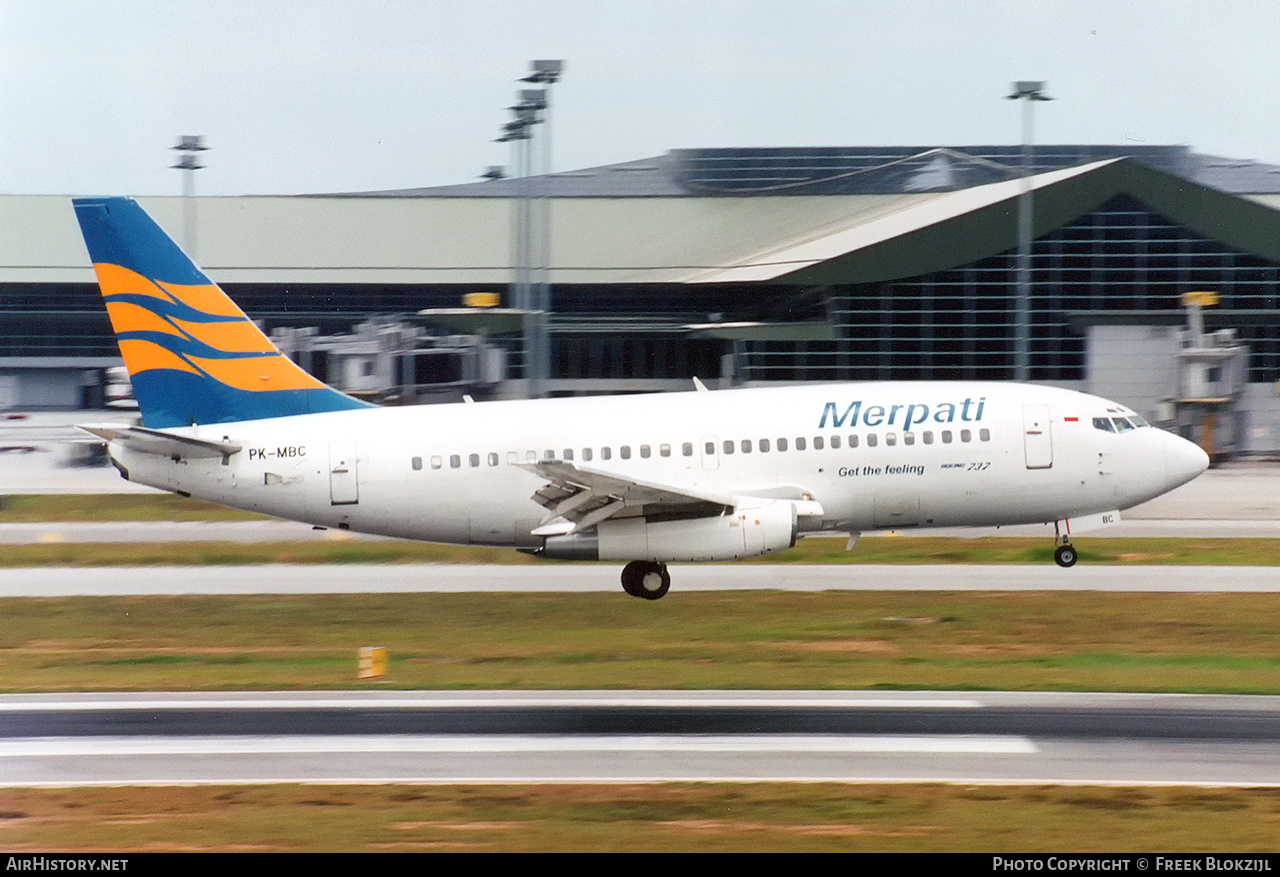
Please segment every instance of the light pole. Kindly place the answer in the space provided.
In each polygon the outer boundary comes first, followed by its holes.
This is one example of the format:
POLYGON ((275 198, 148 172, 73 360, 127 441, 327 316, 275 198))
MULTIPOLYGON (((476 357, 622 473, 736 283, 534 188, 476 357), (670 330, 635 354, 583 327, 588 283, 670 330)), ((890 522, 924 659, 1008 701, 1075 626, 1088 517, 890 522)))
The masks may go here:
POLYGON ((537 327, 534 320, 530 278, 531 246, 531 151, 532 127, 539 122, 536 106, 529 101, 523 100, 509 109, 514 113, 514 118, 503 126, 503 135, 496 141, 514 143, 514 168, 519 181, 512 212, 512 252, 513 274, 508 298, 511 306, 523 312, 522 326, 526 396, 536 398, 539 383, 537 373, 537 327))
POLYGON ((209 150, 203 144, 203 137, 199 135, 184 135, 179 138, 178 144, 171 148, 179 152, 179 156, 172 168, 183 170, 184 238, 184 248, 188 256, 195 260, 196 256, 197 234, 194 200, 195 185, 194 178, 195 171, 206 167, 198 161, 198 153, 209 150))
MULTIPOLYGON (((533 326, 534 346, 530 390, 530 398, 538 398, 546 394, 546 383, 550 376, 550 245, 551 231, 549 191, 551 168, 550 94, 552 85, 559 81, 564 67, 563 60, 544 59, 531 61, 531 73, 519 81, 541 86, 541 89, 521 90, 522 103, 532 103, 540 114, 537 119, 543 126, 542 168, 539 177, 541 183, 536 194, 537 218, 532 224, 536 234, 530 234, 530 300, 535 313, 533 326)), ((532 208, 528 217, 533 220, 532 208)))
POLYGON ((549 310, 550 215, 547 187, 551 168, 549 132, 544 138, 541 186, 534 190, 533 127, 540 124, 546 129, 549 110, 549 86, 558 81, 563 68, 563 60, 540 60, 532 62, 532 72, 519 81, 545 85, 540 89, 521 89, 518 104, 508 108, 515 114, 513 120, 505 124, 499 142, 513 142, 515 146, 514 172, 521 178, 514 203, 512 244, 513 276, 509 297, 511 305, 525 312, 523 323, 526 382, 530 399, 544 396, 550 369, 549 310), (533 206, 537 196, 538 210, 533 206))
POLYGON ((1030 258, 1033 209, 1031 179, 1034 148, 1032 124, 1032 107, 1035 102, 1053 100, 1042 92, 1047 83, 1043 81, 1019 81, 1012 84, 1012 91, 1006 99, 1023 101, 1022 124, 1022 152, 1021 159, 1022 181, 1018 202, 1018 235, 1017 290, 1015 301, 1015 349, 1014 364, 1015 380, 1022 382, 1030 380, 1030 258))

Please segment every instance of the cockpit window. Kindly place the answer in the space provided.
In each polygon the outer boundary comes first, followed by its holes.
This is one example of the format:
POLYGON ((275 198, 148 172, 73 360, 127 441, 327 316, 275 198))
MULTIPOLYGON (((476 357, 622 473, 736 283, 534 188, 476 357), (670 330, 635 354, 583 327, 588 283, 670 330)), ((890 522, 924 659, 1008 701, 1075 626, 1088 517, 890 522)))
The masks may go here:
POLYGON ((1112 420, 1118 433, 1123 433, 1135 429, 1134 425, 1130 423, 1128 419, 1121 417, 1114 417, 1112 420))
POLYGON ((1094 428, 1101 430, 1111 432, 1115 431, 1109 418, 1103 417, 1096 417, 1092 420, 1094 428))
POLYGON ((1135 413, 1128 418, 1135 426, 1140 428, 1149 427, 1150 425, 1146 420, 1135 413))

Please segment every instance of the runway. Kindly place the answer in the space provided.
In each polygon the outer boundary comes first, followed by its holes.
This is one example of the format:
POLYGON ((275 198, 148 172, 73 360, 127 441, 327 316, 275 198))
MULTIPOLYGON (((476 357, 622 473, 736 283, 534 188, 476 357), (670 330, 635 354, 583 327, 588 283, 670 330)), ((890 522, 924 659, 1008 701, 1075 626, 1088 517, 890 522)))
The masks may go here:
MULTIPOLYGON (((0 569, 0 597, 23 597, 379 593, 453 593, 620 592, 617 564, 536 563, 520 565, 295 565, 83 568, 63 567, 0 569)), ((1280 592, 1280 575, 1275 567, 1131 566, 1078 565, 1065 571, 1050 563, 1035 565, 823 565, 749 564, 672 565, 672 589, 666 600, 679 599, 679 592, 770 589, 800 592, 834 590, 1076 591, 1209 592, 1280 592)))
POLYGON ((1280 786, 1280 698, 1223 696, 934 692, 391 692, 9 695, 0 697, 0 786, 310 782, 491 783, 729 781, 919 782, 1280 786))
MULTIPOLYGON (((0 695, 0 786, 244 783, 639 783, 680 781, 915 782, 1280 786, 1280 698, 1176 695, 928 692, 383 692, 317 692, 0 695)), ((537 564, 502 566, 386 565, 1 569, 0 596, 522 592, 619 592, 617 564, 537 564)), ((672 601, 684 590, 1092 590, 1170 592, 1280 591, 1274 568, 1133 566, 1003 566, 809 565, 802 564, 673 565, 672 601)), ((1160 500, 1126 513, 1123 524, 1092 535, 1280 538, 1280 467, 1242 466, 1213 472, 1160 500)), ((335 535, 288 522, 13 525, 0 525, 0 543, 172 541, 178 559, 184 542, 328 539, 335 535)), ((102 470, 31 466, 33 454, 8 458, 11 492, 52 483, 47 472, 56 470, 58 490, 85 492, 137 488, 102 470)), ((924 535, 1052 537, 1044 526, 983 531, 927 531, 924 535)))

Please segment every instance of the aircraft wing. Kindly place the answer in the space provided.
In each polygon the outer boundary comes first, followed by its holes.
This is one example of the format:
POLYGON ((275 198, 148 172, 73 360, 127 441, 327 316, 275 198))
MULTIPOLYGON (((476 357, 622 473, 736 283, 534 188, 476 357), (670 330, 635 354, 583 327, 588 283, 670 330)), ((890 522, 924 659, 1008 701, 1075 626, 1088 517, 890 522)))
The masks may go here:
POLYGON ((532 498, 549 511, 541 525, 533 531, 535 536, 565 535, 586 529, 625 511, 646 516, 674 513, 682 513, 697 516, 717 516, 734 507, 735 499, 730 495, 647 482, 580 466, 564 461, 546 460, 521 466, 545 479, 548 483, 535 492, 532 498))
POLYGON ((78 428, 109 441, 117 441, 131 450, 165 456, 175 459, 216 458, 229 456, 243 450, 241 445, 227 441, 222 442, 191 438, 137 426, 108 425, 79 425, 78 428))

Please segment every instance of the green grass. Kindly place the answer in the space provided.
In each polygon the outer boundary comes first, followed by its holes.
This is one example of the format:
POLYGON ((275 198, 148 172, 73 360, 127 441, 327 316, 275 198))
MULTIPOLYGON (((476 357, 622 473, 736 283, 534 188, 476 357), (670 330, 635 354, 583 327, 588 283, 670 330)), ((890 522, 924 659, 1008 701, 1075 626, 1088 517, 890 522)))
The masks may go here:
POLYGON ((0 495, 0 523, 162 521, 231 521, 264 520, 263 516, 186 498, 171 493, 146 493, 142 494, 24 494, 0 495))
POLYGON ((379 595, 14 598, 3 600, 4 624, 0 626, 0 691, 320 689, 369 687, 355 678, 357 649, 384 645, 390 654, 389 676, 374 686, 413 689, 750 689, 759 688, 1108 691, 1280 693, 1280 595, 1069 592, 969 593, 927 592, 675 592, 654 604, 617 594, 389 594, 379 595))
POLYGON ((642 785, 376 786, 295 786, 20 789, 0 791, 0 844, 8 853, 92 851, 96 854, 211 851, 372 852, 652 852, 661 851, 734 852, 1056 852, 1272 852, 1280 832, 1280 789, 1109 788, 1024 786, 972 787, 946 785, 686 784, 642 785))
MULTIPOLYGON (((0 546, 0 567, 68 566, 75 567, 182 565, 444 563, 547 563, 511 549, 441 545, 406 541, 335 538, 327 540, 249 543, 208 541, 139 543, 89 543, 59 542, 0 546)), ((1052 564, 1053 546, 1050 538, 1010 537, 974 538, 885 536, 862 538, 851 552, 845 552, 843 538, 808 537, 786 552, 744 562, 754 563, 881 564, 1052 564)), ((1280 565, 1280 540, 1261 539, 1095 538, 1083 537, 1076 543, 1082 564, 1264 566, 1280 565)))
POLYGON ((0 546, 0 567, 66 566, 74 567, 252 565, 257 564, 339 564, 420 563, 530 563, 543 562, 514 550, 465 546, 453 546, 389 540, 314 541, 245 543, 212 541, 137 543, 50 543, 0 546))

